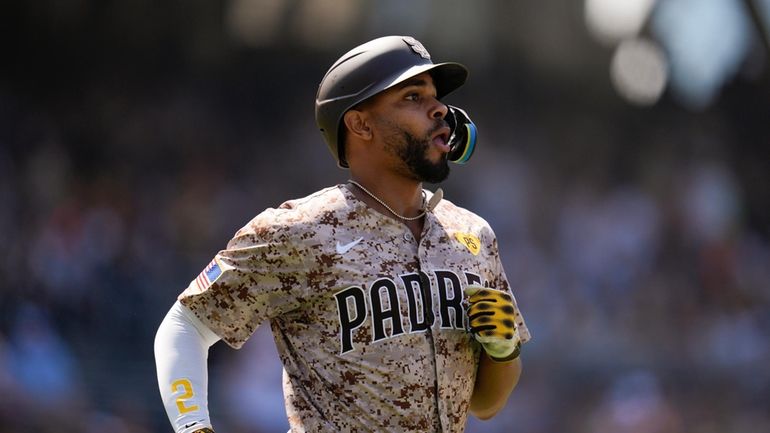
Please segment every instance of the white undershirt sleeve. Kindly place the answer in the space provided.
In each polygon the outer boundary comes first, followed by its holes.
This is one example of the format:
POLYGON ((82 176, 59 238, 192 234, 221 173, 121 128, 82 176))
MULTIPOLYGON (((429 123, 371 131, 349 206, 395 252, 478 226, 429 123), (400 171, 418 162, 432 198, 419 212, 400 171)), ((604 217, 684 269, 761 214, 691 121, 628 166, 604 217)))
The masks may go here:
POLYGON ((208 411, 207 386, 208 379, 207 362, 209 347, 221 339, 200 321, 192 312, 177 300, 167 314, 159 327, 155 338, 154 347, 158 381, 161 397, 170 421, 176 433, 189 433, 205 427, 212 428, 208 411))

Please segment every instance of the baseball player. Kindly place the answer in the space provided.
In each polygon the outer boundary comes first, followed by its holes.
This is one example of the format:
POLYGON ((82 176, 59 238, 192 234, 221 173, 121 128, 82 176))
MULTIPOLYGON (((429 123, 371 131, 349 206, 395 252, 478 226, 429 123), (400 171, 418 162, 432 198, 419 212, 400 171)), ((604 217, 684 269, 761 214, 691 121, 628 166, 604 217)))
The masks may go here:
POLYGON ((175 432, 213 432, 207 406, 207 356, 209 347, 220 340, 239 349, 262 322, 270 324, 283 366, 285 405, 291 432, 463 432, 469 412, 482 419, 491 418, 503 407, 521 373, 520 346, 530 338, 501 264, 495 235, 484 219, 422 188, 422 182, 441 183, 449 174, 449 162, 466 163, 476 144, 476 128, 463 110, 443 104, 442 98, 465 82, 468 70, 459 63, 433 63, 427 49, 412 37, 388 36, 358 46, 335 62, 321 81, 316 98, 316 121, 337 165, 350 170, 350 181, 263 211, 241 229, 181 294, 159 327, 154 344, 160 394, 175 432))

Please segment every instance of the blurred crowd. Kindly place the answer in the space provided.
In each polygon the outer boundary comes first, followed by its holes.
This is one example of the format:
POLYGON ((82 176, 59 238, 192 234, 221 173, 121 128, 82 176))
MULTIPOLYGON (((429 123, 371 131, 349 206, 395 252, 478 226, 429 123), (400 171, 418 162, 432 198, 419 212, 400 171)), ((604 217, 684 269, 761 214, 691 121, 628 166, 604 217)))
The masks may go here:
MULTIPOLYGON (((632 143, 615 143, 613 129, 634 127, 628 124, 581 126, 603 118, 554 119, 533 108, 533 123, 496 117, 494 104, 486 103, 476 119, 485 135, 470 165, 456 168, 445 186, 446 197, 488 218, 499 237, 503 261, 535 339, 524 350, 525 375, 504 413, 489 422, 470 421, 469 432, 764 432, 770 430, 770 368, 770 248, 766 228, 750 225, 748 193, 739 175, 742 166, 730 164, 731 130, 698 130, 695 123, 672 121, 638 127, 632 143), (671 144, 670 137, 691 137, 671 144)), ((97 87, 101 103, 83 105, 67 97, 42 106, 5 95, 0 171, 0 222, 3 250, 0 263, 0 423, 2 432, 153 432, 167 429, 155 382, 151 348, 155 329, 175 297, 240 226, 264 208, 345 179, 345 172, 336 169, 310 119, 294 113, 270 121, 258 120, 268 105, 218 111, 192 88, 157 96, 152 89, 139 95, 110 94, 97 87), (79 149, 77 139, 98 143, 79 149)), ((238 353, 218 344, 212 351, 212 411, 225 432, 280 432, 285 425, 280 386, 280 367, 266 326, 238 353)), ((288 95, 311 104, 313 95, 288 95)))
MULTIPOLYGON (((534 339, 523 350, 524 375, 504 411, 491 421, 470 420, 467 432, 764 433, 770 431, 770 174, 767 82, 758 88, 739 80, 725 90, 718 105, 699 112, 687 112, 665 97, 655 108, 630 108, 608 94, 568 82, 555 82, 501 60, 497 68, 480 70, 450 102, 465 107, 480 127, 480 147, 468 166, 455 166, 444 188, 445 198, 485 216, 497 233, 504 265, 534 339)), ((336 168, 313 122, 312 102, 316 84, 337 53, 301 56, 266 50, 270 65, 240 58, 240 68, 186 71, 178 65, 158 72, 131 68, 66 75, 67 85, 53 82, 40 70, 35 77, 3 75, 0 87, 0 433, 142 433, 170 431, 155 380, 152 340, 158 325, 177 296, 242 224, 264 209, 346 179, 346 172, 336 168)), ((280 432, 287 428, 280 385, 281 367, 266 325, 238 352, 217 343, 210 353, 211 413, 219 431, 239 433, 280 432)))

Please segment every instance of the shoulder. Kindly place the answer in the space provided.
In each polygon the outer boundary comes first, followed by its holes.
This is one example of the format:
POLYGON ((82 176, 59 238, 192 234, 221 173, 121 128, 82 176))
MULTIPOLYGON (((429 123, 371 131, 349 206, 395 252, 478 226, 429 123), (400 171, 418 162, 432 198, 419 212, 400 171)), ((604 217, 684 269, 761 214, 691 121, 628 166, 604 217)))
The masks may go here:
POLYGON ((276 208, 268 208, 256 216, 237 232, 233 240, 234 246, 264 242, 285 242, 290 240, 296 242, 312 238, 325 231, 327 227, 338 225, 352 210, 352 205, 342 191, 338 185, 326 188, 304 197, 286 201, 276 208))
POLYGON ((499 247, 497 237, 489 222, 479 215, 448 200, 442 200, 433 212, 434 216, 444 232, 447 240, 451 243, 457 241, 469 249, 482 260, 499 260, 499 247))
POLYGON ((434 210, 434 214, 440 223, 447 228, 461 230, 476 232, 485 232, 492 233, 491 227, 487 220, 475 213, 463 207, 459 206, 447 199, 442 199, 434 210))

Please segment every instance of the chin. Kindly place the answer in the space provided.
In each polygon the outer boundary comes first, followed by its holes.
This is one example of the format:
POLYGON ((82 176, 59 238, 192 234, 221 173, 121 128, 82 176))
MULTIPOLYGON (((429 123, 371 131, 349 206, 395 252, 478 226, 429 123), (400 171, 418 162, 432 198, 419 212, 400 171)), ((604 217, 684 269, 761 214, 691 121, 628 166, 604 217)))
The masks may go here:
POLYGON ((442 182, 448 178, 450 171, 448 164, 445 160, 443 163, 439 162, 438 164, 427 164, 419 169, 416 173, 418 178, 423 182, 436 184, 442 182))

